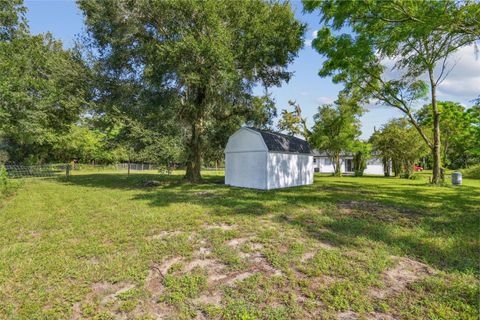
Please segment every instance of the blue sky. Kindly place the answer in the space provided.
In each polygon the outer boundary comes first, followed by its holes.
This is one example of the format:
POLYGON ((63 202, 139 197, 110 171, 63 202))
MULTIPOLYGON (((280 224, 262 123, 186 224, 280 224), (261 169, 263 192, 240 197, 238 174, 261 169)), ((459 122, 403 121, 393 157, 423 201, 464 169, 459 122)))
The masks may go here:
MULTIPOLYGON (((322 64, 322 57, 307 44, 313 37, 313 32, 319 28, 319 19, 317 14, 303 14, 300 1, 292 1, 298 19, 307 24, 307 30, 305 35, 306 45, 299 53, 298 57, 289 68, 294 74, 290 82, 279 88, 274 88, 270 90, 276 101, 279 114, 288 104, 288 100, 296 100, 300 105, 310 125, 319 105, 332 102, 336 97, 341 86, 333 84, 330 78, 320 78, 317 73, 322 64)), ((69 47, 73 45, 77 35, 83 31, 83 19, 82 14, 74 1, 31 0, 25 2, 28 9, 27 16, 32 33, 43 33, 49 31, 57 38, 63 41, 65 47, 69 47)), ((463 49, 452 58, 455 68, 439 88, 439 100, 453 100, 470 106, 469 101, 480 94, 480 62, 475 56, 472 47, 463 49)), ((401 116, 400 112, 390 107, 378 106, 369 106, 368 111, 362 117, 362 138, 367 139, 373 131, 373 127, 379 127, 390 119, 401 116)))

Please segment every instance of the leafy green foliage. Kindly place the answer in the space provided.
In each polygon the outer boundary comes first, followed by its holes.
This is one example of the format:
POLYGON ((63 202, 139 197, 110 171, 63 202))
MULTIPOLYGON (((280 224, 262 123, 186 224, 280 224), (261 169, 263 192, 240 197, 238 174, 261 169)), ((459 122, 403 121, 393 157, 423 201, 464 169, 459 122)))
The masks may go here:
MULTIPOLYGON (((237 127, 258 112, 252 90, 257 85, 268 87, 277 86, 291 77, 286 67, 293 60, 301 46, 304 27, 295 18, 290 4, 277 2, 216 0, 204 1, 154 1, 150 2, 112 1, 82 1, 78 2, 84 14, 91 45, 97 49, 96 67, 102 79, 100 87, 101 99, 108 105, 117 107, 127 115, 135 117, 141 124, 158 122, 152 126, 159 133, 167 131, 156 129, 171 122, 178 130, 172 134, 185 136, 185 154, 187 158, 187 177, 192 181, 200 180, 200 168, 204 150, 209 144, 208 137, 216 137, 215 131, 224 122, 235 123, 237 127)), ((219 130, 225 134, 225 127, 219 130)))
POLYGON ((356 141, 352 150, 353 153, 354 171, 355 176, 363 176, 364 170, 366 169, 367 165, 367 160, 371 158, 372 146, 371 144, 363 141, 356 141))
POLYGON ((402 111, 432 151, 433 165, 433 183, 439 183, 441 162, 440 151, 440 114, 436 100, 436 88, 449 74, 448 58, 461 47, 478 43, 480 34, 478 19, 480 3, 472 1, 456 1, 452 0, 432 1, 347 1, 338 0, 316 1, 303 0, 304 8, 310 12, 318 10, 323 27, 318 33, 312 44, 315 49, 326 58, 319 73, 323 77, 331 76, 336 83, 343 83, 347 92, 361 93, 359 99, 364 102, 374 100, 402 111), (427 94, 427 85, 419 78, 426 73, 428 77, 433 118, 433 139, 428 136, 414 118, 413 109, 415 101, 427 94), (394 75, 385 76, 386 64, 388 60, 396 62, 393 67, 394 75), (435 74, 436 66, 441 70, 435 74))
POLYGON ((294 111, 282 110, 282 114, 281 118, 278 122, 277 126, 280 131, 284 131, 291 135, 300 135, 304 137, 304 138, 308 140, 310 133, 306 125, 306 119, 302 117, 302 111, 300 105, 294 101, 288 101, 289 107, 293 107, 294 111))
POLYGON ((478 165, 475 165, 466 169, 462 170, 463 176, 467 178, 480 179, 480 164, 476 164, 478 165))
MULTIPOLYGON (((440 125, 442 145, 442 161, 448 167, 454 169, 468 166, 476 163, 480 163, 480 106, 473 106, 468 109, 457 103, 446 101, 447 102, 439 102, 438 105, 441 120, 440 125)), ((424 105, 416 114, 417 121, 420 125, 425 127, 425 131, 431 136, 434 134, 428 129, 432 125, 433 118, 430 105, 424 105)))
POLYGON ((0 19, 5 25, 0 25, 0 134, 1 138, 0 147, 9 153, 10 161, 21 162, 38 162, 51 157, 52 149, 58 138, 67 133, 71 125, 78 120, 81 113, 85 109, 89 92, 87 85, 87 73, 83 63, 79 57, 71 51, 64 50, 61 43, 48 34, 34 36, 29 34, 23 17, 25 10, 20 1, 0 1, 0 19))
POLYGON ((0 0, 0 42, 10 41, 26 32, 27 28, 25 17, 26 8, 23 4, 23 0, 0 0))
POLYGON ((12 194, 15 190, 19 188, 20 185, 18 181, 12 181, 12 180, 8 178, 8 175, 5 167, 1 162, 0 164, 0 200, 4 197, 12 194))
POLYGON ((359 109, 357 105, 341 95, 334 105, 324 105, 319 108, 318 113, 314 115, 314 124, 310 138, 310 142, 313 146, 321 151, 325 151, 331 159, 334 165, 335 175, 341 175, 340 160, 341 153, 352 151, 356 139, 360 134, 360 120, 358 119, 359 109))
POLYGON ((410 178, 413 172, 413 166, 426 151, 426 146, 424 142, 418 138, 416 131, 408 122, 406 119, 394 119, 385 125, 378 131, 374 132, 370 139, 373 147, 373 151, 383 158, 384 164, 392 163, 392 168, 395 175, 405 174, 405 178, 410 178))

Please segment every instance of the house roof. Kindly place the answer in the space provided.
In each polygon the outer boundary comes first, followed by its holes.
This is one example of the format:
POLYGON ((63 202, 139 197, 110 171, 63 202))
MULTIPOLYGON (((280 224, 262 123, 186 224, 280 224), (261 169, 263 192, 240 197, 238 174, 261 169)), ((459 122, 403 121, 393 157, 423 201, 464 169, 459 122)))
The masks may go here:
POLYGON ((302 139, 296 137, 283 134, 267 130, 263 130, 256 128, 250 127, 246 127, 249 129, 260 133, 269 151, 281 152, 300 153, 310 154, 311 150, 308 142, 302 139))

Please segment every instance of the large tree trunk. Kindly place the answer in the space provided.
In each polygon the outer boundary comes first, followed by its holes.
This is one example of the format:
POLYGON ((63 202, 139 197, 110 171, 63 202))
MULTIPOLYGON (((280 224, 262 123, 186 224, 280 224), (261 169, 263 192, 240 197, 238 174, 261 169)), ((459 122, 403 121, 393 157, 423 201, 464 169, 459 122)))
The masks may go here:
POLYGON ((189 143, 189 147, 187 161, 186 175, 185 178, 190 182, 197 182, 201 181, 201 160, 200 139, 200 135, 199 128, 196 124, 192 124, 192 130, 191 139, 189 143))
POLYGON ((335 154, 334 161, 334 175, 337 176, 341 176, 341 169, 340 156, 339 154, 335 154))
POLYGON ((390 177, 391 168, 391 164, 390 159, 386 158, 384 158, 382 159, 384 170, 384 176, 386 177, 390 177))
POLYGON ((192 88, 192 92, 195 92, 195 107, 192 114, 192 118, 190 118, 191 128, 191 136, 189 144, 188 142, 186 175, 185 178, 190 182, 199 182, 202 180, 201 175, 202 151, 201 152, 202 143, 203 119, 204 106, 206 97, 206 88, 199 86, 201 87, 192 88))
POLYGON ((433 76, 433 69, 430 69, 429 71, 431 90, 431 98, 433 118, 433 130, 434 138, 432 151, 433 161, 433 173, 432 184, 439 184, 441 181, 441 151, 440 128, 440 115, 436 99, 436 85, 433 76))

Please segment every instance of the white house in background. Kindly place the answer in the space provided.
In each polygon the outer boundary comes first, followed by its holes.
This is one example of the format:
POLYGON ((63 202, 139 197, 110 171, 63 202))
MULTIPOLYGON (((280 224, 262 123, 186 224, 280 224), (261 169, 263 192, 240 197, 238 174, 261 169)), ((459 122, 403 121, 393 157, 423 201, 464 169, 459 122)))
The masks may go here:
MULTIPOLYGON (((312 153, 314 158, 313 162, 314 170, 315 172, 326 173, 334 173, 334 167, 331 159, 325 152, 321 152, 317 150, 313 150, 312 153)), ((384 175, 384 168, 382 160, 375 157, 373 157, 367 160, 367 165, 364 174, 380 175, 384 175)), ((341 155, 341 172, 348 174, 354 174, 354 169, 353 154, 345 153, 341 155)))
POLYGON ((313 184, 313 157, 308 143, 304 140, 294 137, 270 131, 247 127, 243 127, 234 133, 229 139, 225 149, 225 184, 233 186, 267 190, 272 189, 313 184))

